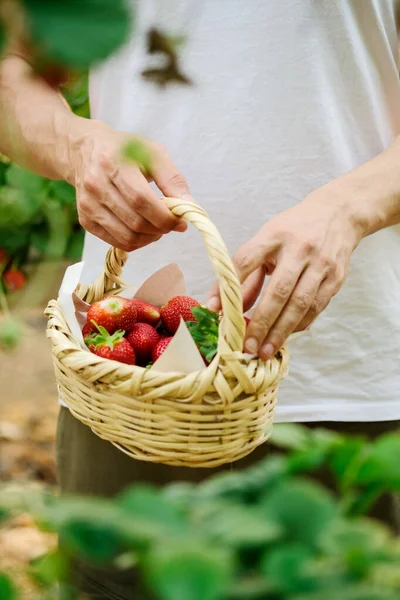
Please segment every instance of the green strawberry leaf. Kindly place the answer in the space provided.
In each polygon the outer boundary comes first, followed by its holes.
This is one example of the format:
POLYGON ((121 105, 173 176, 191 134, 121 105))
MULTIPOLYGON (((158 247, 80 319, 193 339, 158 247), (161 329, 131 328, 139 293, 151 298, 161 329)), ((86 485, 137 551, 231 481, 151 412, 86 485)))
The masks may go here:
POLYGON ((58 0, 54 2, 47 0, 23 0, 26 19, 35 45, 42 50, 46 58, 72 67, 85 68, 98 61, 105 59, 125 41, 130 31, 132 18, 128 5, 124 0, 69 0, 58 0))
POLYGON ((217 352, 218 346, 219 324, 219 314, 210 311, 204 307, 196 306, 191 310, 196 321, 190 321, 186 323, 190 333, 200 352, 209 363, 213 359, 217 352))

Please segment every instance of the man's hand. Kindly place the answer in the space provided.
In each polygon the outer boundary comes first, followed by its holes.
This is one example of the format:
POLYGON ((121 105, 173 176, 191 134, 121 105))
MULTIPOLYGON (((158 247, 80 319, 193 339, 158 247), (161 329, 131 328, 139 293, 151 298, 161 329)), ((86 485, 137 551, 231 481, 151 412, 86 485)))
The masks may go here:
POLYGON ((95 121, 87 121, 84 131, 72 138, 70 149, 70 161, 72 165, 71 182, 76 186, 78 212, 81 225, 88 231, 110 244, 126 251, 132 251, 158 240, 162 235, 171 231, 185 231, 187 227, 185 222, 172 215, 170 211, 147 182, 152 179, 165 196, 181 196, 190 192, 183 176, 174 165, 165 148, 158 144, 142 138, 139 140, 148 148, 151 158, 151 173, 143 173, 139 167, 123 158, 123 148, 133 136, 122 132, 118 132, 103 123, 95 121))
MULTIPOLYGON (((272 357, 291 333, 307 328, 326 307, 332 298, 340 289, 347 275, 350 259, 363 234, 359 226, 353 219, 340 191, 333 182, 316 191, 296 206, 278 215, 263 226, 259 232, 237 252, 233 259, 243 289, 244 310, 248 310, 256 301, 260 293, 266 275, 270 275, 270 279, 248 325, 245 344, 245 350, 266 360, 272 357)), ((219 310, 221 306, 217 286, 209 296, 208 306, 212 310, 219 310)))

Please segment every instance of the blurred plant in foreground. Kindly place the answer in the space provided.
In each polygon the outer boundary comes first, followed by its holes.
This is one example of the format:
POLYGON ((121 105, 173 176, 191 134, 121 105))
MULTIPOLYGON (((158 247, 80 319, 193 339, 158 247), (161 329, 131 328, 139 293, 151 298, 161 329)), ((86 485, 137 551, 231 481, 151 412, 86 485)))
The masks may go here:
MULTIPOLYGON (((273 454, 248 470, 227 472, 213 477, 199 485, 176 483, 162 489, 137 484, 113 500, 71 497, 58 498, 49 493, 13 489, 3 490, 0 496, 0 512, 4 517, 28 510, 41 527, 60 534, 64 547, 29 564, 30 574, 39 587, 37 599, 55 598, 55 581, 60 580, 64 598, 76 598, 66 584, 69 561, 76 556, 95 565, 112 565, 120 569, 136 567, 144 587, 139 598, 165 600, 332 600, 398 600, 400 591, 400 543, 384 525, 360 515, 366 511, 382 492, 400 489, 400 437, 390 433, 371 443, 361 437, 346 437, 321 430, 311 430, 297 426, 277 425, 272 436, 272 442, 290 451, 286 454, 273 454), (332 493, 304 474, 320 471, 323 466, 336 480, 336 493, 332 493)), ((12 581, 4 575, 0 579, 0 597, 4 600, 17 598, 12 581)))

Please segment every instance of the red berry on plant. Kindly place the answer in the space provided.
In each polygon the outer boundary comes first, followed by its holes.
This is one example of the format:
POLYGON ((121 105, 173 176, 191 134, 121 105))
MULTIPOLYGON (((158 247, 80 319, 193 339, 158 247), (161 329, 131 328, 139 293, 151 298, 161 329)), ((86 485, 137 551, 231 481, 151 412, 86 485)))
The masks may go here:
POLYGON ((3 278, 5 286, 9 292, 13 292, 17 291, 22 288, 23 288, 26 283, 26 278, 24 274, 20 270, 16 269, 10 269, 4 273, 3 278))

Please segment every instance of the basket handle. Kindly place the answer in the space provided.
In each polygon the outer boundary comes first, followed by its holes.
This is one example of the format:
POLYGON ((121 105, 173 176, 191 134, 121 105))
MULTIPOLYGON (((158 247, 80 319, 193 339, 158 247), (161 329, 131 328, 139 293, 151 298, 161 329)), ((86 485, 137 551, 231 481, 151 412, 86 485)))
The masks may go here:
MULTIPOLYGON (((210 259, 219 282, 224 319, 220 323, 219 352, 224 354, 228 351, 235 352, 242 352, 245 332, 245 322, 243 316, 243 303, 240 283, 227 248, 219 232, 206 213, 199 205, 192 201, 175 198, 162 198, 165 203, 175 216, 183 218, 196 227, 202 236, 210 259)), ((85 299, 89 303, 102 297, 112 290, 118 290, 126 286, 120 277, 129 254, 116 248, 111 248, 106 256, 104 273, 86 290, 85 299)))

